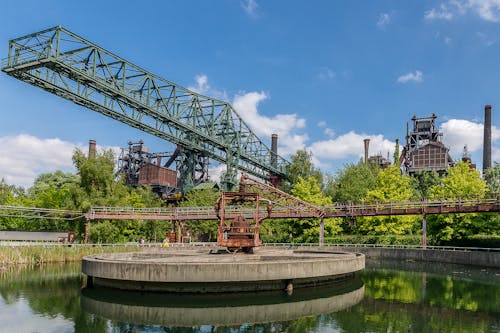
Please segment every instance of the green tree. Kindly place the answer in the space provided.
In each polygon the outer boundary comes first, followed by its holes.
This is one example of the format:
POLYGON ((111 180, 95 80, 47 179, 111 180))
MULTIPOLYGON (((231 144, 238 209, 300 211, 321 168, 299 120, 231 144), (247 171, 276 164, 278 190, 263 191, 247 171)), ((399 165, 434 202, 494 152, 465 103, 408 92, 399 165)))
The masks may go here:
MULTIPOLYGON (((414 197, 414 193, 410 185, 411 181, 410 177, 402 174, 398 167, 394 165, 379 171, 375 181, 376 185, 375 188, 367 192, 366 200, 371 203, 394 203, 411 201, 414 197)), ((361 232, 367 234, 394 234, 398 235, 411 233, 416 230, 418 225, 416 216, 389 216, 385 217, 366 217, 358 219, 358 227, 361 232)))
POLYGON ((303 150, 298 150, 295 154, 291 156, 291 163, 287 167, 287 172, 289 179, 290 184, 284 187, 286 191, 290 191, 293 186, 297 183, 300 177, 306 179, 310 177, 314 177, 317 181, 321 188, 323 184, 323 175, 321 171, 313 165, 312 160, 312 153, 305 149, 301 149, 303 150))
MULTIPOLYGON (((183 199, 178 205, 182 207, 194 207, 205 206, 214 207, 217 200, 221 195, 221 193, 218 189, 210 188, 206 189, 193 190, 186 193, 183 199)), ((217 236, 217 229, 218 223, 217 221, 195 220, 186 221, 186 226, 191 232, 193 238, 198 241, 214 241, 217 236)))
POLYGON ((376 182, 375 182, 378 169, 361 162, 357 164, 350 164, 344 165, 344 168, 338 171, 333 179, 328 179, 325 192, 332 197, 334 202, 343 202, 341 203, 353 202, 358 203, 365 199, 367 192, 375 188, 376 182))
POLYGON ((81 150, 76 149, 73 155, 73 162, 80 176, 80 186, 84 189, 86 193, 90 195, 98 193, 104 196, 110 193, 112 183, 115 178, 114 171, 114 162, 115 158, 114 153, 110 150, 105 150, 93 157, 87 157, 81 150))
POLYGON ((422 171, 414 174, 412 178, 412 186, 415 190, 417 197, 423 200, 429 197, 429 191, 433 186, 441 184, 441 179, 438 173, 434 171, 422 171))
MULTIPOLYGON (((296 184, 294 184, 291 194, 307 202, 317 206, 324 206, 332 204, 331 198, 323 194, 316 178, 311 176, 306 179, 299 176, 296 184)), ((293 219, 290 223, 292 226, 292 235, 300 241, 305 242, 317 241, 319 233, 320 225, 319 219, 293 219)), ((340 219, 326 218, 328 219, 324 219, 325 231, 325 236, 331 236, 336 234, 342 230, 340 226, 342 220, 340 219)))
POLYGON ((488 192, 489 196, 493 197, 497 197, 500 196, 500 163, 498 162, 494 162, 494 165, 490 168, 489 168, 485 171, 484 178, 486 180, 488 187, 488 192))
MULTIPOLYGON (((86 211, 92 206, 123 206, 140 208, 149 207, 158 207, 162 205, 160 198, 147 185, 134 188, 125 185, 123 179, 115 179, 114 168, 114 153, 110 150, 105 150, 90 158, 86 157, 78 148, 73 154, 73 161, 81 179, 78 185, 70 184, 69 189, 71 205, 76 209, 86 211)), ((151 223, 140 220, 122 220, 118 222, 106 221, 93 223, 90 232, 91 241, 111 242, 137 241, 141 238, 152 240, 162 237, 167 227, 158 223, 151 223)), ((81 223, 78 229, 82 234, 85 226, 81 223)))
MULTIPOLYGON (((465 162, 460 162, 447 170, 446 175, 442 180, 442 183, 431 187, 429 191, 431 200, 453 200, 476 199, 484 198, 487 191, 487 184, 481 177, 477 170, 470 168, 470 164, 465 162)), ((433 236, 437 242, 458 240, 477 233, 485 232, 490 233, 492 225, 489 225, 481 214, 443 214, 441 215, 430 215, 428 218, 429 235, 433 236)))
POLYGON ((17 199, 24 195, 24 189, 21 187, 17 187, 13 185, 9 185, 5 180, 3 177, 0 181, 0 205, 16 205, 16 203, 17 199))
POLYGON ((475 199, 484 198, 487 190, 487 185, 485 181, 481 179, 478 171, 474 169, 470 168, 470 164, 465 162, 459 162, 454 166, 447 169, 446 176, 442 179, 442 183, 437 185, 432 186, 429 190, 430 198, 435 200, 444 199, 450 200, 461 199, 475 199))

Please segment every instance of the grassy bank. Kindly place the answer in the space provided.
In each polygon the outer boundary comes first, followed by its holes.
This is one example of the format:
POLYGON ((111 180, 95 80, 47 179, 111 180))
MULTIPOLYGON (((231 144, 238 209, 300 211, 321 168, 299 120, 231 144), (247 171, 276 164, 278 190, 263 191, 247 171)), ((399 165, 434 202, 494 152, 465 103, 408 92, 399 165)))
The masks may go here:
POLYGON ((32 246, 0 246, 0 266, 21 264, 25 264, 62 263, 79 261, 86 255, 101 253, 127 252, 134 251, 140 251, 139 247, 134 245, 130 246, 124 245, 112 246, 92 245, 84 246, 80 245, 76 246, 46 245, 36 245, 32 246))

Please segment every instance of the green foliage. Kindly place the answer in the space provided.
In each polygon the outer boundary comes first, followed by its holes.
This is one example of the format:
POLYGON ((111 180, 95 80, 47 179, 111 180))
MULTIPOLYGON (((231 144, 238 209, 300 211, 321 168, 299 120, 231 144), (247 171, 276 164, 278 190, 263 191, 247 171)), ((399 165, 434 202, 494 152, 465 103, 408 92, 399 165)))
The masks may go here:
POLYGON ((125 241, 123 235, 121 235, 118 226, 114 225, 109 221, 102 221, 104 222, 92 223, 90 229, 90 241, 93 243, 101 243, 105 244, 108 243, 123 242, 125 241))
MULTIPOLYGON (((397 165, 383 170, 362 163, 345 165, 334 177, 323 174, 313 166, 311 153, 301 149, 293 156, 289 171, 293 183, 288 185, 288 191, 299 198, 319 206, 332 204, 332 199, 336 202, 381 203, 411 201, 424 199, 435 200, 473 199, 499 195, 500 181, 500 166, 498 162, 485 173, 486 182, 480 178, 478 172, 469 168, 468 163, 460 163, 449 169, 445 177, 441 179, 433 172, 416 174, 413 178, 402 175, 397 165)), ((124 185, 123 180, 114 178, 114 156, 111 150, 99 152, 94 158, 88 158, 79 150, 75 150, 73 160, 78 171, 77 175, 60 171, 39 175, 31 188, 26 191, 22 188, 7 184, 3 178, 0 182, 0 205, 14 205, 87 211, 92 206, 160 207, 164 204, 149 187, 132 188, 124 185)), ((457 244, 467 242, 475 234, 499 235, 500 231, 500 214, 475 214, 431 215, 427 217, 429 238, 440 244, 447 242, 457 244)), ((354 225, 353 220, 325 219, 325 237, 333 237, 343 231, 367 235, 378 243, 400 242, 394 235, 420 234, 421 217, 409 216, 358 218, 354 225), (385 235, 375 239, 371 235, 385 235)), ((92 223, 91 240, 97 242, 114 242, 137 241, 141 238, 151 241, 160 241, 171 227, 168 223, 156 221, 106 221, 92 223)), ((266 242, 318 242, 320 219, 265 220, 261 227, 261 237, 266 242)), ((77 231, 79 240, 83 238, 86 221, 26 220, 10 217, 0 217, 0 230, 28 230, 77 231)), ((213 206, 221 193, 213 189, 199 189, 187 193, 179 203, 180 207, 197 206, 213 206)), ((187 221, 184 226, 191 232, 193 241, 215 241, 217 221, 187 221)))
POLYGON ((325 192, 332 197, 333 201, 345 203, 350 202, 361 202, 366 196, 367 192, 374 189, 376 185, 375 180, 378 169, 363 163, 351 164, 344 165, 344 169, 338 170, 334 178, 329 178, 327 184, 325 192))
POLYGON ((24 189, 21 187, 15 187, 17 186, 7 184, 7 183, 3 177, 0 181, 0 205, 15 205, 16 199, 24 195, 24 189))
POLYGON ((305 179, 299 176, 297 182, 292 187, 291 194, 305 201, 314 205, 321 206, 328 205, 332 203, 331 198, 323 194, 317 179, 311 176, 305 179))
POLYGON ((460 162, 447 170, 446 175, 442 180, 442 183, 437 185, 432 186, 429 190, 430 198, 435 200, 444 199, 450 200, 457 199, 477 199, 484 198, 487 190, 487 186, 485 181, 481 179, 478 171, 469 167, 469 163, 464 162, 460 162))
POLYGON ((377 203, 400 202, 408 201, 414 196, 410 186, 411 180, 409 176, 402 175, 400 169, 395 166, 390 166, 385 169, 379 171, 376 178, 375 183, 376 184, 375 188, 367 192, 366 198, 368 202, 377 203))
POLYGON ((304 149, 302 150, 298 150, 295 155, 291 155, 291 163, 287 167, 287 173, 289 177, 290 186, 285 186, 285 190, 288 191, 297 183, 300 176, 304 179, 311 177, 315 178, 320 187, 323 183, 323 176, 322 171, 313 166, 312 159, 312 153, 304 149))
POLYGON ((400 162, 400 150, 399 139, 396 139, 395 150, 394 149, 393 160, 393 165, 397 166, 399 169, 401 165, 400 162))
POLYGON ((373 244, 396 245, 421 245, 422 240, 420 235, 392 235, 340 235, 328 237, 325 237, 325 244, 373 244))
MULTIPOLYGON (((411 201, 415 194, 410 186, 411 180, 409 176, 402 175, 400 169, 394 165, 379 171, 375 181, 376 185, 374 189, 367 192, 366 197, 367 201, 373 203, 380 203, 403 202, 411 201)), ((412 233, 418 229, 418 218, 414 216, 387 216, 385 217, 366 217, 358 219, 358 230, 363 234, 394 234, 399 235, 412 233)))
MULTIPOLYGON (((205 189, 193 190, 186 193, 182 201, 179 202, 179 206, 184 207, 192 207, 205 206, 214 207, 217 200, 222 193, 216 189, 208 188, 210 189, 205 189)), ((186 226, 189 229, 193 240, 198 241, 216 241, 218 221, 194 220, 184 222, 186 226)))
POLYGON ((290 243, 294 242, 294 235, 299 235, 303 233, 299 227, 298 220, 284 219, 265 219, 261 225, 260 235, 263 242, 266 243, 290 243))
POLYGON ((488 188, 489 196, 492 197, 499 197, 500 195, 500 163, 498 162, 494 162, 494 165, 490 168, 489 168, 485 171, 484 178, 486 180, 488 188))
MULTIPOLYGON (((291 194, 309 203, 319 206, 326 206, 332 204, 331 198, 323 194, 318 183, 317 179, 311 176, 306 179, 299 176, 291 191, 291 194)), ((319 237, 320 223, 319 219, 303 219, 301 220, 292 220, 292 234, 295 240, 299 242, 317 242, 319 237)), ((340 226, 341 222, 341 219, 324 219, 324 230, 326 236, 336 234, 342 230, 340 226)))
MULTIPOLYGON (((94 158, 88 158, 79 150, 75 150, 73 160, 79 172, 79 175, 58 171, 42 174, 36 178, 33 186, 29 188, 26 195, 21 189, 8 185, 2 180, 0 184, 0 204, 87 211, 92 206, 160 207, 162 202, 154 192, 148 187, 131 188, 124 185, 123 180, 116 180, 113 170, 114 166, 114 154, 110 151, 103 151, 94 158)), ((162 239, 167 226, 158 222, 130 221, 111 222, 110 221, 92 223, 90 234, 90 240, 97 242, 114 242, 135 241, 143 237, 149 240, 162 239)), ((77 238, 82 241, 86 224, 83 219, 74 221, 52 220, 39 219, 35 221, 27 219, 22 219, 5 217, 0 219, 0 229, 23 230, 77 231, 77 238)))
POLYGON ((462 239, 449 241, 442 241, 439 245, 448 246, 474 247, 489 248, 500 248, 500 234, 495 235, 485 234, 477 234, 466 237, 462 239))
POLYGON ((81 150, 76 149, 73 155, 73 162, 80 176, 80 186, 87 194, 91 195, 97 193, 101 194, 105 196, 111 191, 111 185, 115 177, 114 174, 114 164, 115 156, 111 150, 105 150, 94 157, 87 157, 81 150))
POLYGON ((434 186, 441 184, 441 179, 438 173, 434 171, 421 171, 423 172, 418 172, 414 174, 411 185, 415 190, 417 197, 422 200, 429 197, 429 190, 434 186))
MULTIPOLYGON (((430 195, 430 199, 437 200, 443 199, 447 200, 476 199, 484 198, 487 191, 487 186, 485 181, 481 179, 478 171, 470 168, 468 163, 461 162, 447 170, 446 176, 442 179, 442 183, 431 187, 429 191, 430 195)), ((428 221, 429 235, 434 236, 438 244, 443 241, 450 241, 457 240, 479 233, 491 231, 491 224, 484 220, 487 215, 481 214, 445 214, 441 215, 432 215, 428 217, 428 221)))

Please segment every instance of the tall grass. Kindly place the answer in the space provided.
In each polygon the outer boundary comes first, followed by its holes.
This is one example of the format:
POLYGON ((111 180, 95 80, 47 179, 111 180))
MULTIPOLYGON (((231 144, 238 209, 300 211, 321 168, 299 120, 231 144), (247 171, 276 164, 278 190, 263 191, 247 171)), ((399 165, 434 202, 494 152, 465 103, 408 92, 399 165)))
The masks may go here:
POLYGON ((141 250, 138 246, 132 245, 105 246, 99 245, 82 246, 82 245, 74 246, 56 245, 35 245, 31 246, 0 246, 0 266, 20 264, 28 264, 59 263, 63 263, 80 261, 84 256, 93 254, 104 253, 139 251, 141 250))

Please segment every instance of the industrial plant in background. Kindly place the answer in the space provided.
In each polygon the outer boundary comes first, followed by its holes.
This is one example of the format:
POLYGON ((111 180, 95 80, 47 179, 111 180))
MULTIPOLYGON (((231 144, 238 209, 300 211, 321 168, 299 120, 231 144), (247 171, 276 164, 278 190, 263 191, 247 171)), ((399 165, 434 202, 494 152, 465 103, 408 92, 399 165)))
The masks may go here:
POLYGON ((402 151, 400 158, 400 162, 406 173, 411 175, 423 171, 434 171, 441 175, 445 173, 446 169, 455 164, 449 153, 449 148, 444 145, 441 140, 443 134, 437 129, 435 122, 437 116, 433 114, 429 117, 419 117, 413 116, 411 120, 413 121, 413 128, 411 132, 407 122, 406 137, 406 143, 402 151))
MULTIPOLYGON (((178 146, 174 152, 167 152, 151 153, 142 140, 135 142, 128 141, 128 148, 122 148, 118 161, 118 174, 123 174, 127 185, 135 187, 143 185, 149 185, 161 198, 172 198, 176 194, 182 192, 182 181, 178 176, 182 163, 179 159, 180 148, 178 146), (175 170, 169 167, 175 166, 175 170)), ((208 181, 208 162, 199 161, 193 169, 196 174, 192 176, 195 181, 195 185, 208 181)))
POLYGON ((163 196, 175 193, 177 186, 177 172, 168 168, 173 163, 172 154, 166 153, 150 153, 148 148, 144 144, 142 140, 136 142, 128 141, 128 148, 121 148, 121 152, 118 161, 118 174, 123 174, 125 178, 125 184, 135 187, 142 185, 150 185, 154 191, 163 196), (163 158, 168 158, 164 166, 161 165, 163 158))
POLYGON ((370 139, 366 138, 368 139, 364 139, 364 155, 365 153, 364 160, 365 164, 374 165, 378 166, 379 168, 384 169, 391 165, 390 161, 389 156, 387 158, 383 157, 381 153, 380 153, 376 155, 369 156, 369 147, 370 139))

